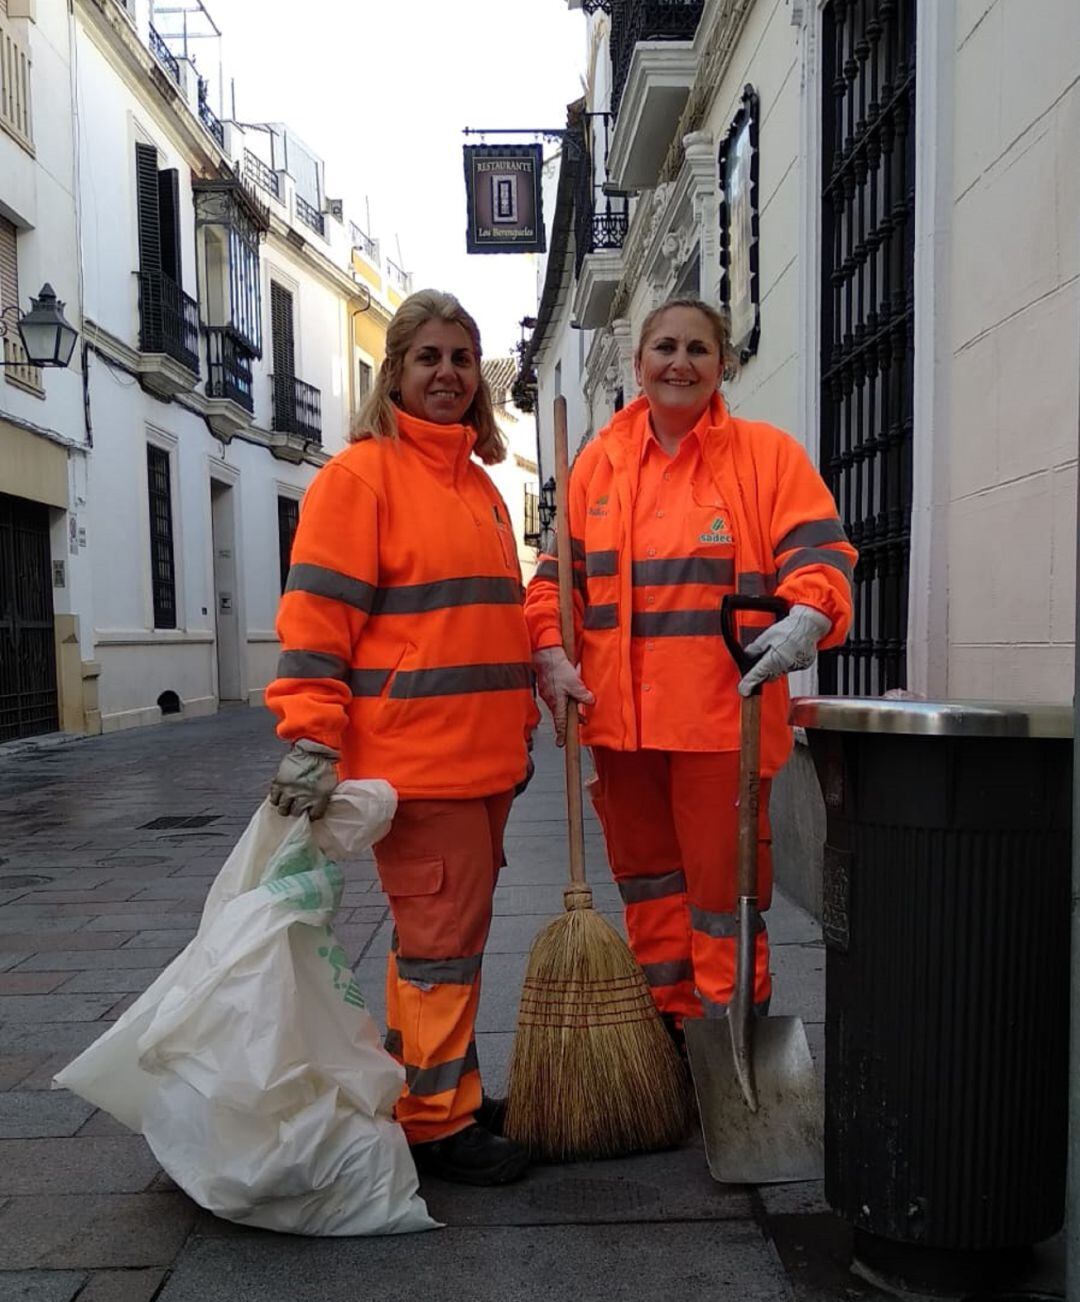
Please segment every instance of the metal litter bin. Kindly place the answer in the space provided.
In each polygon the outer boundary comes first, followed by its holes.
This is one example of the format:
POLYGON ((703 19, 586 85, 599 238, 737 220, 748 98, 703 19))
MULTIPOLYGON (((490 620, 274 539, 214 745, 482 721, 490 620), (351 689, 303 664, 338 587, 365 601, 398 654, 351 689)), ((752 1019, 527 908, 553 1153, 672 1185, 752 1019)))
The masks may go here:
POLYGON ((823 929, 826 946, 826 1198, 854 1228, 854 1255, 867 1270, 919 1291, 962 1292, 1004 1282, 1034 1244, 1056 1233, 1064 1217, 1067 1124, 1072 708, 1063 706, 812 697, 793 701, 791 722, 805 728, 825 801, 827 821, 823 890, 823 929))

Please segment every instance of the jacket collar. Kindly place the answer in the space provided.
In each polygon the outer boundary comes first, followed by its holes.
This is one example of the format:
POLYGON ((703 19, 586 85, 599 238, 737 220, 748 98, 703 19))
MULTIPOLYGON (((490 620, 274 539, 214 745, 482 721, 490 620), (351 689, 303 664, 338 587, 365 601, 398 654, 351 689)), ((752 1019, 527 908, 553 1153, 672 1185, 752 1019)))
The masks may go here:
MULTIPOLYGON (((616 413, 599 436, 613 464, 622 468, 640 465, 644 440, 649 434, 648 424, 649 408, 647 397, 640 396, 616 413)), ((729 436, 732 428, 732 418, 721 395, 718 391, 692 433, 700 439, 703 453, 707 455, 712 447, 729 436)))
POLYGON ((396 407, 395 412, 401 442, 417 452, 436 473, 450 474, 455 480, 468 461, 477 438, 475 430, 470 426, 459 424, 438 424, 417 418, 396 407))

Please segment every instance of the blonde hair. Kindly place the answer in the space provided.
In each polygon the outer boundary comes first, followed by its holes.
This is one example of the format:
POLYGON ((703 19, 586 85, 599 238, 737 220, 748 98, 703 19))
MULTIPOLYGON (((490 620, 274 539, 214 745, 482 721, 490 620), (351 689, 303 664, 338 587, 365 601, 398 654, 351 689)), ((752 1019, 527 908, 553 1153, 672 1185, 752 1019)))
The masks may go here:
POLYGON ((349 435, 350 443, 369 438, 397 439, 398 431, 394 407, 405 356, 417 333, 428 321, 439 320, 461 325, 470 336, 476 356, 478 375, 478 387, 472 403, 462 419, 476 432, 475 455, 487 465, 502 461, 506 455, 505 440, 496 423, 490 390, 481 368, 481 342, 478 325, 453 294, 425 288, 405 298, 389 324, 386 339, 386 356, 379 369, 372 391, 357 415, 349 435))
POLYGON ((640 362, 643 346, 655 328, 660 317, 670 309, 679 308, 691 309, 700 312, 708 321, 713 331, 723 364, 723 378, 730 379, 737 373, 739 360, 731 345, 730 321, 726 313, 698 298, 690 296, 670 298, 649 312, 642 324, 634 354, 635 362, 640 362))

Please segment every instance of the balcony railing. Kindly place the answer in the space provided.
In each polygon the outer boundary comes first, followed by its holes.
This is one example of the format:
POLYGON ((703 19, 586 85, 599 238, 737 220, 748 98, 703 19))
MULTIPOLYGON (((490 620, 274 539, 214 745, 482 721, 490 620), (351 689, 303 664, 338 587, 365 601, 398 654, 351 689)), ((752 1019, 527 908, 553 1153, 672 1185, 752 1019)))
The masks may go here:
POLYGON ((579 275, 584 257, 588 254, 604 250, 618 250, 622 248, 628 229, 629 216, 627 210, 616 211, 594 212, 590 206, 582 206, 576 215, 575 232, 575 270, 579 275))
POLYGON ((198 111, 200 119, 221 148, 224 149, 224 128, 222 122, 213 111, 208 103, 206 83, 204 79, 200 79, 198 89, 198 111))
POLYGON ((389 279, 395 283, 406 292, 411 292, 411 275, 408 273, 392 260, 387 257, 386 264, 386 268, 389 279))
POLYGON ((378 265, 379 259, 379 247, 377 242, 354 223, 350 223, 350 230, 352 246, 362 252, 373 264, 378 265))
POLYGON ((199 371, 198 342, 198 309, 196 301, 185 293, 171 278, 161 272, 139 272, 140 351, 144 353, 164 353, 198 375, 199 371))
POLYGON ((31 104, 31 61, 29 49, 20 37, 16 36, 12 21, 6 17, 6 7, 0 7, 0 125, 27 149, 32 149, 31 104))
POLYGON ((243 176, 254 185, 264 190, 277 200, 281 201, 281 194, 280 175, 269 167, 263 160, 246 148, 244 152, 243 169, 243 176))
POLYGON ((206 390, 208 397, 229 399, 238 404, 250 413, 254 410, 252 369, 252 357, 228 327, 207 327, 208 355, 208 378, 206 390))
POLYGON ((285 375, 270 375, 273 405, 272 418, 272 430, 297 435, 306 440, 321 445, 321 394, 320 390, 291 376, 285 375))
POLYGON ((635 46, 641 41, 671 40, 689 40, 693 38, 702 15, 705 0, 612 0, 611 53, 613 72, 611 99, 611 111, 617 114, 635 46))
POLYGON ((149 46, 155 57, 179 86, 180 83, 180 70, 179 63, 161 36, 152 25, 149 29, 149 46))
POLYGON ((325 216, 305 200, 298 193, 295 197, 295 214, 297 219, 320 236, 325 238, 325 216))

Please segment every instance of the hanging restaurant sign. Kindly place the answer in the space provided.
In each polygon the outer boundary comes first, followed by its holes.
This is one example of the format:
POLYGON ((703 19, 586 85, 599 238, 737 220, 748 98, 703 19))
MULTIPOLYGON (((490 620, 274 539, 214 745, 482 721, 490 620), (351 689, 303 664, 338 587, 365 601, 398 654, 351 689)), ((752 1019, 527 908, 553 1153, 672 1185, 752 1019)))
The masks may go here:
POLYGON ((546 247, 542 210, 541 184, 543 160, 541 144, 499 146, 464 145, 464 158, 467 204, 467 223, 466 241, 468 253, 543 253, 546 247))

